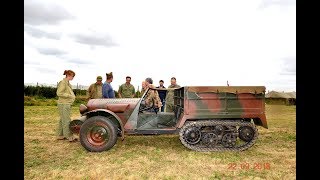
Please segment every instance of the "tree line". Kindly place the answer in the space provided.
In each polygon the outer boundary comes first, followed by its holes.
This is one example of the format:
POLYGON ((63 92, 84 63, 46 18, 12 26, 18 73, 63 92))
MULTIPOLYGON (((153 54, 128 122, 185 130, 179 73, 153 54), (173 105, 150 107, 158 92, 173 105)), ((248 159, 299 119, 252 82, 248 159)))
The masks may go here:
MULTIPOLYGON (((38 86, 24 86, 24 95, 27 96, 36 96, 46 98, 53 98, 57 97, 56 93, 57 89, 56 87, 38 86)), ((86 95, 87 90, 75 89, 73 89, 75 95, 86 95)))
MULTIPOLYGON (((56 87, 40 86, 28 86, 24 85, 24 96, 36 96, 46 98, 55 98, 57 97, 56 93, 57 89, 56 87)), ((79 89, 73 89, 74 92, 76 96, 86 96, 87 92, 87 90, 79 89)), ((140 97, 141 93, 140 91, 136 91, 135 93, 135 97, 140 97)), ((115 96, 118 97, 119 97, 118 93, 119 92, 115 91, 115 96)))

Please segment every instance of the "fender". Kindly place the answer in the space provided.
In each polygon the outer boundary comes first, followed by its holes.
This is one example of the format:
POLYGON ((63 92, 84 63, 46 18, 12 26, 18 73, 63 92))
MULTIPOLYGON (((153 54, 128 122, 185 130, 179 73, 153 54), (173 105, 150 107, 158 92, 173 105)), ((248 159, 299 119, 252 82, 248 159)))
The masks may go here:
POLYGON ((98 114, 101 115, 106 116, 105 113, 106 113, 113 116, 119 123, 120 124, 121 132, 121 139, 123 142, 124 138, 124 127, 122 122, 120 118, 113 112, 109 110, 103 109, 97 109, 87 112, 84 113, 83 116, 91 117, 93 113, 94 115, 98 114), (101 113, 102 112, 104 113, 101 113))

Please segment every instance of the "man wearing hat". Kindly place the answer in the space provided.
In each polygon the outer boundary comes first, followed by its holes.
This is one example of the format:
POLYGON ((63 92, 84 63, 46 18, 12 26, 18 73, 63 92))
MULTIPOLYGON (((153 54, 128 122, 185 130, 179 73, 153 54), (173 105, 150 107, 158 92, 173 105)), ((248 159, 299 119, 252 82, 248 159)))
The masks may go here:
POLYGON ((96 99, 104 97, 102 95, 102 78, 101 76, 97 76, 96 80, 97 81, 89 86, 91 87, 89 87, 87 92, 88 100, 92 99, 96 99))

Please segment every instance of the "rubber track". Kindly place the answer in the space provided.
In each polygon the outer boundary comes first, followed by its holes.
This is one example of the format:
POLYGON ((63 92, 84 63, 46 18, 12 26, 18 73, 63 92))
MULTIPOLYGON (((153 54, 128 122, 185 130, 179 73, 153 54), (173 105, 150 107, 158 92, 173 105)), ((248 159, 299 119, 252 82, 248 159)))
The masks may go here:
POLYGON ((253 123, 239 120, 203 120, 199 121, 195 121, 189 122, 182 127, 179 132, 179 138, 183 145, 188 148, 192 150, 203 152, 214 151, 218 152, 227 151, 242 151, 246 150, 252 146, 253 146, 258 137, 258 130, 254 124, 253 123), (213 126, 217 126, 215 125, 230 126, 248 126, 252 127, 255 132, 253 139, 249 142, 246 142, 238 146, 232 147, 233 148, 219 147, 207 147, 199 146, 199 143, 194 145, 188 144, 185 140, 183 135, 186 130, 187 129, 191 127, 196 127, 213 126))

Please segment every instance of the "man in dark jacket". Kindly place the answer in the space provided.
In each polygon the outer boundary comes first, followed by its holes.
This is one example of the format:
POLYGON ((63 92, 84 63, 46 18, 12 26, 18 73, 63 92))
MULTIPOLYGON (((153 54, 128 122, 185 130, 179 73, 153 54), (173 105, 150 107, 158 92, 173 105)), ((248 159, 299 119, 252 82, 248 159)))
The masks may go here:
MULTIPOLYGON (((166 95, 167 91, 165 90, 158 90, 158 92, 160 99, 162 103, 161 112, 164 112, 165 102, 166 95)), ((159 81, 159 86, 155 88, 160 88, 167 89, 163 86, 164 82, 164 81, 162 80, 159 81)))

